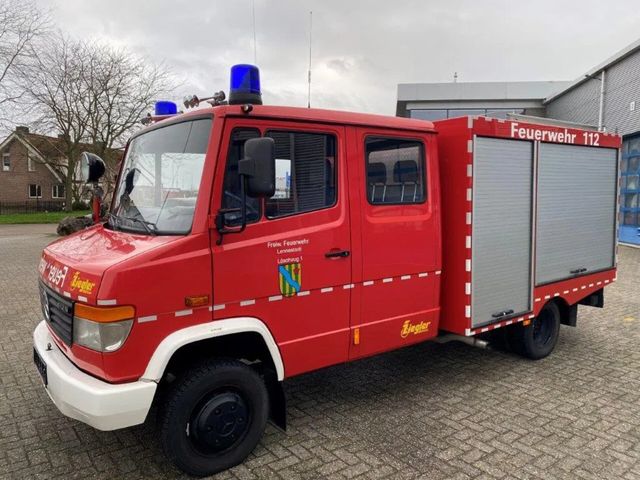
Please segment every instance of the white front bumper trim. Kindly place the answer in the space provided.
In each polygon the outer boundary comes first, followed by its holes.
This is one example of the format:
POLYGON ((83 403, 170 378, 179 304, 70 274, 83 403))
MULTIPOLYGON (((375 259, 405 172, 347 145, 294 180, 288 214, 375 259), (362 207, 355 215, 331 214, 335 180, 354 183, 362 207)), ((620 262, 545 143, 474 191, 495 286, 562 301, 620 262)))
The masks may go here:
POLYGON ((131 426, 143 423, 147 415, 154 397, 157 385, 154 381, 138 381, 121 384, 111 384, 93 377, 81 371, 61 352, 50 335, 46 322, 42 321, 34 331, 34 346, 38 354, 46 365, 48 383, 46 390, 51 399, 60 411, 65 415, 90 425, 97 429, 107 431, 131 426), (51 344, 51 350, 47 350, 47 344, 51 344))

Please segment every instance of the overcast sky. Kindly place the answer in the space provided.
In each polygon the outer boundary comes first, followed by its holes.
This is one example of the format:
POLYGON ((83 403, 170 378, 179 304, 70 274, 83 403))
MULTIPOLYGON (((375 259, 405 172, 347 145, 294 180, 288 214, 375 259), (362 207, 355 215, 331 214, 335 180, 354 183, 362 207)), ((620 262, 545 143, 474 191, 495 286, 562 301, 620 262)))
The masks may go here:
MULTIPOLYGON (((363 1, 340 0, 255 0, 257 62, 260 66, 264 103, 306 106, 309 45, 309 11, 313 11, 312 106, 394 114, 397 84, 411 82, 448 82, 458 71, 458 81, 572 80, 640 37, 640 11, 637 0, 581 1, 450 0, 442 1, 380 0, 363 1)), ((186 94, 206 95, 223 88, 228 93, 228 72, 230 65, 254 61, 252 0, 39 0, 45 9, 51 9, 58 26, 72 36, 126 46, 157 61, 164 61, 184 82, 174 96, 179 101, 186 94)))

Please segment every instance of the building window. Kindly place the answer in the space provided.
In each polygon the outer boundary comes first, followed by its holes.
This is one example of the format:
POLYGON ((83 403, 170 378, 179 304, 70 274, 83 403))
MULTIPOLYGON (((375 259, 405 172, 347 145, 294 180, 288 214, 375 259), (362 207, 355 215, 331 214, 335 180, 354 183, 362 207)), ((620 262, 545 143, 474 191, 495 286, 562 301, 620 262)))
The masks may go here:
POLYGON ((10 155, 9 153, 5 153, 3 154, 2 163, 2 170, 5 171, 10 171, 10 155))
POLYGON ((57 184, 52 186, 52 198, 57 199, 64 199, 65 195, 64 185, 62 184, 57 184))
POLYGON ((441 120, 447 118, 447 109, 417 109, 415 110, 411 110, 410 113, 411 118, 432 121, 441 120))
POLYGON ((332 207, 336 201, 336 138, 332 135, 315 133, 280 131, 270 131, 265 135, 274 139, 275 143, 276 171, 276 191, 274 196, 266 200, 265 209, 267 218, 271 219, 332 207))
POLYGON ((29 154, 27 160, 28 171, 30 172, 34 172, 35 170, 35 164, 31 154, 29 154))
POLYGON ((41 187, 40 185, 36 184, 29 184, 29 198, 42 198, 41 187))
POLYGON ((365 142, 367 179, 367 195, 369 203, 376 205, 393 204, 411 204, 425 202, 425 161, 424 146, 422 142, 414 140, 380 137, 368 137, 365 142))

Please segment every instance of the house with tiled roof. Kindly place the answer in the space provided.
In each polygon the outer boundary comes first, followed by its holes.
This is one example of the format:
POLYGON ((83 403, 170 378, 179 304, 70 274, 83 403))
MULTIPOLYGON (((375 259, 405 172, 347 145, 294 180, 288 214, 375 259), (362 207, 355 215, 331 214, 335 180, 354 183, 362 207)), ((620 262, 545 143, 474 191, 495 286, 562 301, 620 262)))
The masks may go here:
MULTIPOLYGON (((19 126, 0 143, 0 203, 25 202, 57 202, 64 203, 65 197, 64 177, 67 163, 64 151, 64 138, 43 135, 30 132, 29 127, 19 126)), ((117 162, 122 154, 119 150, 108 149, 106 161, 117 162)), ((78 150, 97 153, 98 148, 89 144, 80 144, 78 150)))

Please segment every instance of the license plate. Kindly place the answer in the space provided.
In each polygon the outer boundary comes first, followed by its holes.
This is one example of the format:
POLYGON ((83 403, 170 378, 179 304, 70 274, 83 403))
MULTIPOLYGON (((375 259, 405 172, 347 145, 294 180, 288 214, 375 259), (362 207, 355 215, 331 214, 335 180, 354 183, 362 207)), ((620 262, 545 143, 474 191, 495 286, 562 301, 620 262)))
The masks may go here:
POLYGON ((39 372, 41 376, 45 386, 47 386, 48 382, 47 377, 47 368, 46 364, 41 358, 38 353, 36 349, 34 347, 33 353, 34 351, 34 362, 38 371, 39 372))

